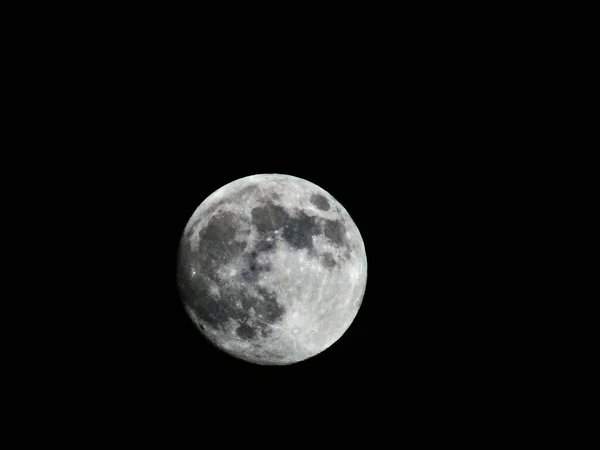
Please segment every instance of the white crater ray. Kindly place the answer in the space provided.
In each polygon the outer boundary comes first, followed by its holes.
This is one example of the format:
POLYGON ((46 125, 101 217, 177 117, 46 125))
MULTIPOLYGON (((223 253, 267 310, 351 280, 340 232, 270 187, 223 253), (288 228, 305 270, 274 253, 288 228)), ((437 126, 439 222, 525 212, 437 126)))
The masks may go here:
POLYGON ((358 228, 344 207, 322 188, 304 179, 282 174, 259 174, 238 179, 220 188, 203 201, 190 218, 183 232, 178 253, 178 285, 184 307, 197 327, 210 342, 232 356, 253 363, 267 365, 286 365, 305 360, 326 350, 342 336, 356 317, 365 292, 367 277, 367 262, 364 244, 358 228))

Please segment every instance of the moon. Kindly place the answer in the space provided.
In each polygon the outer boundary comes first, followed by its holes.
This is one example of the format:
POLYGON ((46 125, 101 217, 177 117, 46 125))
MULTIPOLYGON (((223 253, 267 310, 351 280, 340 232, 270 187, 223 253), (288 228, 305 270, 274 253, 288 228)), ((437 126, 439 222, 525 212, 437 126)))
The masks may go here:
POLYGON ((177 283, 183 306, 196 326, 211 343, 233 357, 259 365, 289 365, 311 358, 333 345, 348 329, 358 313, 365 293, 367 277, 367 261, 364 243, 358 228, 344 207, 326 191, 312 182, 291 175, 273 174, 257 174, 235 180, 215 191, 198 206, 185 226, 179 245, 177 259, 177 283))

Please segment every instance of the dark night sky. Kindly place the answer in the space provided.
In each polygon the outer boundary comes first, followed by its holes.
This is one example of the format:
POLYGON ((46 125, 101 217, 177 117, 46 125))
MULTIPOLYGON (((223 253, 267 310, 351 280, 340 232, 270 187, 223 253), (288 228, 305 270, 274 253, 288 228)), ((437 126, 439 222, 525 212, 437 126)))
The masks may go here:
POLYGON ((500 346, 510 338, 511 329, 503 329, 499 318, 511 312, 502 278, 511 275, 509 266, 497 268, 506 239, 500 230, 515 227, 500 212, 504 207, 498 195, 498 166, 506 155, 494 153, 492 142, 484 155, 479 149, 483 139, 470 122, 455 120, 423 105, 423 96, 409 93, 394 107, 383 105, 385 91, 357 99, 339 89, 334 100, 328 90, 293 92, 274 99, 244 97, 236 91, 186 92, 189 80, 169 94, 150 95, 150 89, 119 100, 120 109, 107 108, 101 120, 80 125, 81 142, 92 142, 67 188, 68 195, 78 194, 79 186, 92 186, 76 207, 77 223, 94 224, 95 233, 83 228, 75 270, 83 270, 75 315, 70 324, 77 332, 65 334, 64 349, 75 369, 66 381, 86 393, 80 401, 90 404, 89 394, 126 422, 129 417, 142 428, 172 414, 173 428, 219 423, 220 414, 230 415, 233 410, 260 423, 266 417, 276 422, 312 407, 315 423, 328 423, 331 417, 343 417, 349 428, 371 415, 383 416, 385 408, 400 408, 404 420, 419 422, 433 414, 451 415, 454 408, 467 402, 473 409, 507 392, 505 381, 517 376, 502 363, 508 355, 500 346), (256 173, 280 173, 302 177, 324 188, 346 207, 362 234, 368 258, 368 278, 364 299, 356 319, 342 338, 326 351, 306 361, 285 367, 258 366, 234 359, 211 346, 196 329, 182 307, 175 283, 176 253, 180 236, 191 214, 206 197, 228 182, 256 173), (95 252, 89 253, 87 243, 92 235, 95 252), (80 307, 90 311, 82 321, 80 307), (272 414, 274 404, 282 414, 272 414))
POLYGON ((51 327, 58 340, 34 339, 40 358, 21 353, 36 364, 27 383, 50 395, 48 417, 68 403, 78 425, 92 424, 86 443, 118 424, 136 441, 162 432, 170 439, 186 435, 199 447, 204 437, 226 447, 236 434, 252 446, 269 440, 286 445, 306 437, 314 448, 322 443, 313 435, 327 427, 337 436, 367 435, 374 449, 377 435, 392 436, 395 445, 409 429, 420 440, 456 423, 471 430, 488 419, 481 413, 509 403, 535 345, 516 352, 519 328, 528 325, 522 304, 536 293, 517 289, 519 282, 527 277, 533 250, 526 245, 537 230, 524 224, 543 187, 524 197, 517 183, 540 170, 537 159, 529 166, 523 155, 539 138, 520 139, 535 116, 524 92, 539 81, 523 79, 532 46, 516 66, 512 61, 517 51, 503 51, 509 30, 504 23, 485 40, 488 21, 477 19, 473 32, 429 5, 419 21, 409 14, 376 12, 365 29, 362 6, 355 21, 342 18, 338 10, 328 19, 348 29, 321 24, 327 36, 313 36, 313 26, 301 23, 286 40, 287 17, 277 17, 275 32, 240 15, 238 20, 255 29, 238 35, 229 11, 212 31, 212 15, 174 10, 170 19, 161 8, 136 8, 131 15, 115 10, 105 22, 98 10, 74 20, 74 31, 42 16, 55 30, 34 40, 31 51, 20 52, 35 67, 24 69, 25 90, 8 87, 20 96, 30 93, 20 106, 41 123, 27 124, 17 151, 50 180, 35 193, 49 198, 48 212, 40 213, 33 201, 34 223, 51 222, 58 230, 35 229, 36 248, 23 266, 46 295, 30 302, 35 315, 51 327), (175 267, 179 238, 192 212, 212 192, 237 178, 258 173, 282 173, 304 178, 324 188, 346 208, 362 233, 368 260, 368 279, 362 307, 348 331, 332 347, 307 361, 284 367, 259 366, 236 360, 208 344, 186 315, 176 290, 175 267), (58 287, 49 287, 35 278, 47 265, 59 270, 58 287), (367 430, 369 420, 386 428, 383 434, 367 430), (252 428, 251 435, 239 432, 242 426, 252 428), (514 235, 526 241, 518 249, 514 235), (270 438, 285 433, 285 441, 270 438))
MULTIPOLYGON (((358 401, 409 401, 423 405, 442 396, 455 397, 481 383, 490 374, 489 341, 482 337, 494 319, 484 301, 497 295, 494 286, 485 286, 486 269, 478 266, 481 241, 479 228, 486 219, 475 214, 479 200, 456 172, 461 163, 459 157, 426 151, 381 151, 368 144, 375 126, 364 121, 355 138, 345 137, 332 144, 338 133, 333 130, 318 133, 292 127, 282 130, 275 124, 259 129, 240 128, 237 121, 212 131, 206 126, 184 137, 169 133, 151 144, 166 149, 144 158, 143 164, 130 166, 137 173, 123 207, 127 227, 122 230, 133 247, 121 256, 126 259, 121 293, 112 298, 111 306, 117 316, 117 333, 107 339, 113 379, 122 391, 133 394, 137 407, 147 401, 186 409, 213 396, 221 407, 228 402, 265 405, 281 401, 284 405, 316 403, 343 413, 358 401), (255 173, 284 173, 304 178, 326 189, 345 206, 362 233, 369 265, 366 293, 358 316, 343 337, 326 351, 306 361, 285 367, 262 367, 237 360, 211 346, 196 329, 182 307, 175 284, 175 256, 180 235, 194 209, 217 188, 238 178, 255 173), (292 140, 294 129, 300 137, 292 140)), ((410 135, 405 145, 416 145, 410 135)))
POLYGON ((154 410, 193 411, 205 405, 255 411, 278 404, 283 411, 308 403, 319 411, 355 416, 358 403, 411 404, 416 415, 430 404, 451 405, 488 387, 499 368, 498 338, 492 332, 502 311, 498 302, 504 294, 489 260, 504 243, 496 228, 503 218, 495 212, 502 208, 495 182, 505 154, 500 152, 501 136, 478 111, 479 96, 458 98, 456 89, 442 86, 421 65, 403 74, 401 83, 384 67, 375 73, 355 72, 349 79, 333 68, 318 75, 295 70, 292 78, 283 66, 269 79, 215 69, 200 76, 199 68, 167 52, 162 57, 173 60, 152 72, 141 70, 139 60, 131 63, 136 69, 117 78, 115 90, 103 83, 86 102, 98 102, 98 121, 82 120, 77 129, 88 150, 74 177, 94 187, 89 222, 99 225, 98 244, 102 254, 93 284, 93 322, 79 325, 94 344, 78 341, 91 364, 83 369, 103 381, 96 386, 98 396, 108 395, 119 406, 128 405, 139 414, 154 410), (182 307, 174 281, 177 243, 190 215, 209 194, 232 180, 256 173, 280 173, 302 177, 326 189, 348 210, 364 238, 369 267, 366 293, 357 318, 342 338, 326 351, 306 361, 285 367, 262 367, 239 361, 212 347, 195 328, 182 307))

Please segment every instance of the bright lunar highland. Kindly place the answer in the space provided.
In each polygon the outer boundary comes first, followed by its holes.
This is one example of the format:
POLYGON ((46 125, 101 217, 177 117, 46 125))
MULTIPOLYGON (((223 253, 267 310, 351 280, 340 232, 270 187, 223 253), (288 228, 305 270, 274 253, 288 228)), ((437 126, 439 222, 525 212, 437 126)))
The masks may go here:
POLYGON ((202 202, 186 224, 178 249, 177 282, 184 307, 202 334, 217 347, 234 357, 253 363, 265 365, 286 365, 305 360, 326 350, 342 336, 356 317, 365 292, 367 277, 367 262, 364 243, 357 227, 345 208, 322 188, 304 179, 282 174, 259 174, 238 179, 218 189, 202 202))

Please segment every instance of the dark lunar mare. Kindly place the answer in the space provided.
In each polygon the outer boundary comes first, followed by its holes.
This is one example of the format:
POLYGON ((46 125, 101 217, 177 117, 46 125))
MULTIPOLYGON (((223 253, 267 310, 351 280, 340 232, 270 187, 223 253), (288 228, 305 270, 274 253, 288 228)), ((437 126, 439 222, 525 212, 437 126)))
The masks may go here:
POLYGON ((251 212, 252 218, 252 222, 256 227, 259 232, 275 231, 283 226, 289 218, 289 216, 285 210, 285 209, 270 202, 269 202, 262 206, 253 208, 251 212))
POLYGON ((297 250, 305 248, 311 250, 313 249, 312 237, 320 234, 320 230, 318 226, 315 218, 307 215, 301 211, 298 217, 288 216, 283 231, 283 237, 293 248, 297 250))
POLYGON ((246 339, 254 339, 256 336, 256 330, 250 326, 246 323, 243 323, 237 328, 236 333, 239 337, 246 339))
MULTIPOLYGON (((210 215, 218 209, 222 205, 230 203, 230 200, 226 199, 218 202, 208 207, 205 211, 203 215, 204 216, 208 216, 210 215)), ((202 219, 202 217, 199 217, 191 224, 187 233, 185 234, 189 238, 193 233, 193 231, 196 226, 202 219)))
MULTIPOLYGON (((178 255, 178 282, 182 300, 199 318, 214 329, 219 329, 232 318, 241 324, 236 331, 238 336, 248 339, 257 338, 259 333, 264 338, 271 333, 270 325, 280 320, 286 311, 277 301, 276 293, 259 287, 256 294, 252 294, 244 285, 232 285, 219 278, 218 269, 236 257, 244 257, 247 262, 247 269, 240 274, 246 285, 256 282, 261 272, 270 270, 270 266, 257 262, 258 251, 254 251, 247 255, 243 253, 247 246, 247 242, 238 242, 234 240, 236 233, 236 218, 233 213, 225 212, 211 218, 209 222, 199 233, 199 243, 197 252, 191 249, 188 235, 182 238, 178 255), (255 328, 249 325, 251 307, 260 320, 255 328), (219 287, 219 295, 211 291, 211 282, 219 287), (196 270, 196 275, 192 276, 191 269, 196 270)), ((261 251, 270 251, 275 247, 266 241, 261 244, 261 251)))
POLYGON ((322 219, 307 215, 304 211, 300 211, 294 216, 290 215, 283 207, 268 202, 263 205, 252 209, 252 222, 256 227, 259 232, 271 232, 279 229, 283 229, 282 235, 286 242, 296 250, 304 249, 313 250, 313 246, 312 237, 323 234, 331 241, 338 246, 349 248, 349 244, 345 236, 346 229, 342 222, 338 220, 334 220, 322 219))
POLYGON ((334 243, 340 246, 347 246, 347 240, 345 235, 346 231, 345 227, 340 221, 332 220, 325 220, 323 223, 323 231, 326 237, 334 243))
POLYGON ((313 194, 310 198, 310 202, 318 208, 324 211, 326 211, 330 209, 330 207, 329 203, 325 197, 319 194, 313 194))

